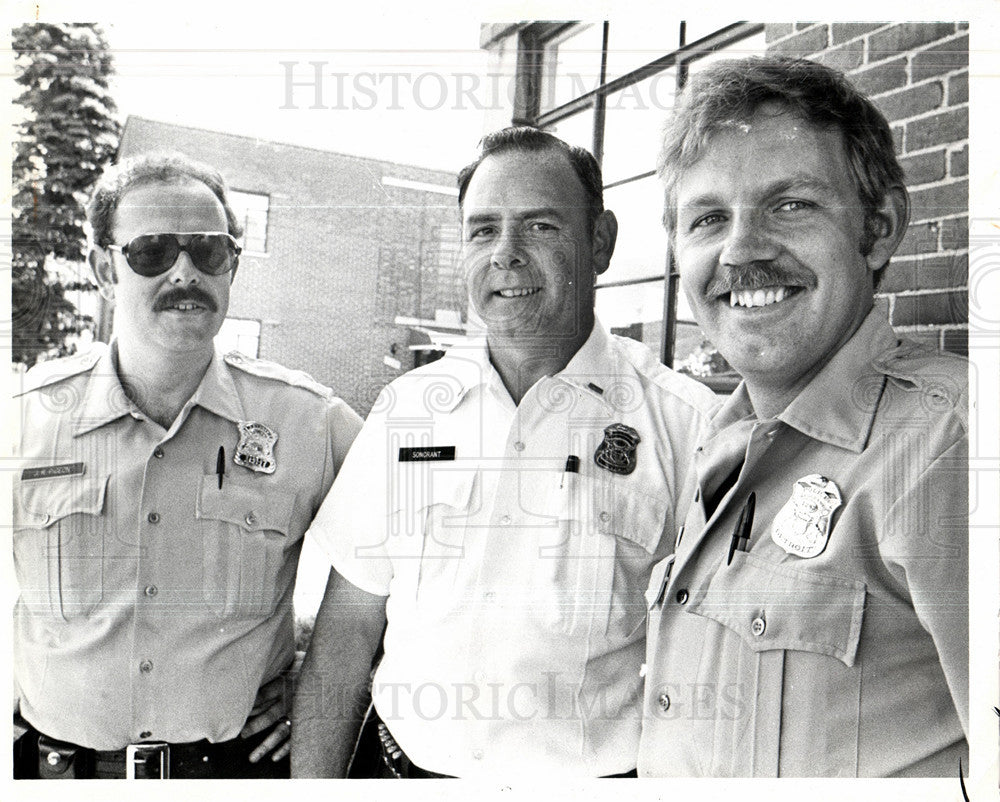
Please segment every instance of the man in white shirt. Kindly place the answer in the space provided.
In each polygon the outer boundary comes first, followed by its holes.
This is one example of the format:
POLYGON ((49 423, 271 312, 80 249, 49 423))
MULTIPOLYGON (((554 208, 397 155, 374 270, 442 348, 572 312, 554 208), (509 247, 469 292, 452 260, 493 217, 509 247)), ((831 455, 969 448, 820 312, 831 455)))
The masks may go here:
POLYGON ((607 334, 594 318, 594 283, 608 269, 618 231, 615 216, 603 208, 600 170, 592 155, 535 129, 513 128, 485 137, 480 158, 459 175, 464 267, 471 303, 487 327, 485 339, 449 350, 444 359, 403 376, 384 389, 311 529, 334 565, 294 705, 293 775, 343 777, 364 711, 369 670, 385 626, 384 655, 374 676, 372 694, 380 723, 385 777, 613 776, 634 774, 640 726, 646 585, 653 565, 671 550, 676 533, 675 504, 687 480, 689 455, 716 404, 709 390, 668 370, 643 345, 607 334))

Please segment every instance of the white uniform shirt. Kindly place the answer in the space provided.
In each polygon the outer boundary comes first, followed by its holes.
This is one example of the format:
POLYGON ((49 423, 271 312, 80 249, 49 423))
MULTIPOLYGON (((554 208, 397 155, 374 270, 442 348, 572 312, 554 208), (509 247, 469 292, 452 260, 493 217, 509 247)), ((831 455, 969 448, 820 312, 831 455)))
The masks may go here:
POLYGON ((599 777, 635 767, 640 726, 645 593, 652 566, 672 548, 675 504, 686 481, 691 450, 717 404, 710 390, 663 367, 643 345, 605 334, 598 326, 563 372, 537 381, 516 407, 488 359, 485 341, 470 349, 451 349, 443 359, 399 378, 382 392, 311 530, 343 577, 367 592, 388 596, 385 655, 375 676, 373 693, 377 710, 406 754, 421 768, 458 776, 509 775, 540 772, 599 777), (617 473, 595 464, 595 453, 605 440, 605 427, 620 422, 639 435, 632 473, 617 473), (579 457, 578 473, 564 471, 570 455, 579 457))

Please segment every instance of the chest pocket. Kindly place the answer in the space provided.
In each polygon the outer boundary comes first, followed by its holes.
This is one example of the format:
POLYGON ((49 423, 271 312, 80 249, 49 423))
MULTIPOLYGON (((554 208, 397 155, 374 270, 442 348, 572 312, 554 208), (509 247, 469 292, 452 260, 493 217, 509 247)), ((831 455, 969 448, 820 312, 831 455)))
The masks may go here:
POLYGON ((14 551, 15 565, 22 601, 34 612, 46 610, 53 616, 67 620, 82 619, 90 616, 103 599, 105 538, 110 537, 105 509, 108 475, 17 481, 14 490, 14 551))
POLYGON ((862 671, 854 668, 866 598, 865 584, 787 563, 775 564, 750 553, 735 551, 731 565, 722 564, 707 585, 693 594, 686 611, 718 622, 725 630, 708 630, 702 648, 696 687, 713 689, 715 715, 693 716, 692 731, 704 755, 711 755, 715 765, 705 767, 705 771, 722 776, 778 776, 782 740, 792 735, 797 740, 795 752, 801 755, 805 747, 798 741, 815 742, 815 772, 823 762, 842 767, 856 764, 857 713, 862 671), (795 703, 792 715, 781 715, 787 694, 808 694, 809 698, 795 703), (823 733, 839 732, 834 742, 823 742, 823 733), (796 721, 794 733, 785 727, 792 717, 796 721), (786 678, 793 661, 796 674, 786 678))
POLYGON ((283 589, 280 585, 280 574, 294 545, 288 541, 296 495, 269 487, 250 487, 228 479, 220 491, 215 473, 202 477, 195 514, 202 531, 203 557, 203 599, 206 605, 223 618, 265 618, 273 612, 283 589))
POLYGON ((635 488, 601 477, 556 474, 548 484, 545 503, 548 513, 559 522, 557 526, 543 530, 534 572, 540 610, 551 627, 567 634, 582 634, 587 631, 618 641, 632 636, 645 620, 646 607, 644 597, 653 564, 656 560, 667 513, 667 499, 645 494, 635 488))

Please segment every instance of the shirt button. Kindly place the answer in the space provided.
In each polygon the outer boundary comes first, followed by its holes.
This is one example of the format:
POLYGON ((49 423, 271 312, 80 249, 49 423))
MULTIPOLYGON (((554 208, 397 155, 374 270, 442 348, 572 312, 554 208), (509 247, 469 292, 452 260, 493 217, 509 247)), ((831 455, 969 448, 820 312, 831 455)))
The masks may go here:
POLYGON ((600 521, 606 523, 610 518, 610 516, 608 512, 604 511, 602 511, 599 516, 600 521))
POLYGON ((474 681, 478 684, 484 684, 486 679, 485 673, 481 671, 476 671, 473 676, 474 681))
POLYGON ((144 592, 147 597, 153 597, 157 595, 158 591, 157 587, 154 585, 150 585, 145 587, 144 592))
POLYGON ((516 441, 513 445, 515 450, 519 452, 523 451, 525 448, 524 442, 520 441, 516 441))
POLYGON ((152 735, 151 731, 143 731, 138 735, 142 739, 146 739, 151 737, 152 735))
POLYGON ((162 448, 158 446, 154 449, 153 456, 158 459, 162 459, 164 456, 164 452, 162 448))
POLYGON ((508 515, 503 515, 500 520, 501 524, 506 525, 510 524, 511 522, 511 517, 508 515))
POLYGON ((253 512, 249 512, 246 516, 245 521, 248 526, 252 527, 256 524, 258 520, 257 516, 253 512))
POLYGON ((677 603, 683 605, 688 601, 689 597, 688 591, 686 589, 682 589, 677 592, 676 597, 677 603))
POLYGON ((751 624, 751 631, 753 635, 758 637, 764 634, 766 627, 766 621, 761 617, 756 617, 751 624))
POLYGON ((484 756, 483 750, 479 749, 472 750, 472 755, 473 759, 477 760, 482 760, 484 756))
POLYGON ((484 594, 484 600, 488 603, 493 603, 496 598, 496 593, 491 591, 484 594))
POLYGON ((160 518, 159 514, 156 511, 148 513, 147 518, 148 522, 155 524, 159 522, 160 518))
POLYGON ((662 712, 666 712, 670 706, 670 698, 666 693, 662 693, 658 698, 658 704, 662 712))
POLYGON ((139 669, 141 673, 150 673, 153 668, 153 662, 150 660, 142 660, 139 665, 139 669))

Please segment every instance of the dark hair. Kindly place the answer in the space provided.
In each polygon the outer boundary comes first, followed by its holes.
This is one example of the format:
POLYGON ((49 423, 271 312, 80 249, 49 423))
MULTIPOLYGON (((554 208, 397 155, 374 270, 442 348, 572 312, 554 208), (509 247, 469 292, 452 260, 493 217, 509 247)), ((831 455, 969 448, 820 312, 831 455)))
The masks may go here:
POLYGON ((868 254, 878 234, 876 212, 886 193, 893 187, 905 188, 903 171, 897 160, 889 123, 872 102, 852 86, 843 74, 813 61, 777 56, 763 56, 717 62, 693 76, 665 128, 658 169, 666 190, 664 224, 671 235, 675 231, 677 210, 676 186, 684 171, 696 161, 711 135, 724 126, 748 121, 762 105, 771 102, 778 103, 810 124, 824 128, 833 127, 840 131, 851 174, 862 205, 865 222, 865 236, 860 248, 868 254))
POLYGON ((227 219, 228 233, 238 239, 244 232, 229 203, 225 181, 217 170, 206 164, 192 159, 180 152, 143 154, 124 161, 108 169, 98 183, 87 207, 87 218, 93 230, 93 244, 102 247, 113 243, 113 226, 114 216, 123 196, 128 190, 141 185, 153 183, 175 183, 191 180, 204 184, 213 192, 222 205, 227 219))
POLYGON ((520 152, 533 152, 556 151, 564 154, 584 188, 588 203, 587 213, 588 221, 591 231, 600 214, 604 211, 603 196, 603 184, 600 166, 592 154, 581 147, 570 145, 552 134, 533 127, 516 126, 505 128, 486 135, 479 143, 479 157, 460 171, 457 181, 459 191, 458 202, 461 210, 471 178, 481 163, 489 156, 511 151, 520 152))

